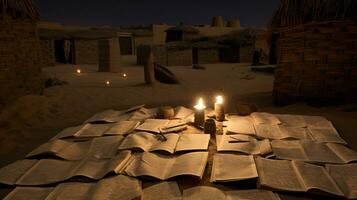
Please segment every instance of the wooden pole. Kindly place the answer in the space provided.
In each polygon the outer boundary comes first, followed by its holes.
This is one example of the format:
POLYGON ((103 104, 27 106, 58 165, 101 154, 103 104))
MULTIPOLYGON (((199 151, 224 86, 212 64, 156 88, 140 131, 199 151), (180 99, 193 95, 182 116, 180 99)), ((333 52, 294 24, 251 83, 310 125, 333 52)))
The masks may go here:
POLYGON ((148 57, 146 65, 144 67, 144 73, 145 83, 148 84, 153 84, 155 81, 155 70, 154 72, 155 64, 154 57, 151 49, 148 57))

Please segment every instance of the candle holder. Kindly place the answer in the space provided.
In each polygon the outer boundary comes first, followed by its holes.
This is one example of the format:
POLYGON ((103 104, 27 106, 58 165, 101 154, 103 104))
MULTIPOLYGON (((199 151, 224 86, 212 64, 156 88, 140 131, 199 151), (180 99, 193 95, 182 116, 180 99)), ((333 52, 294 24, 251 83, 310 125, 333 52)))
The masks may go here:
POLYGON ((212 119, 208 119, 205 121, 204 128, 204 133, 210 134, 211 135, 215 135, 216 133, 216 124, 214 120, 212 119))

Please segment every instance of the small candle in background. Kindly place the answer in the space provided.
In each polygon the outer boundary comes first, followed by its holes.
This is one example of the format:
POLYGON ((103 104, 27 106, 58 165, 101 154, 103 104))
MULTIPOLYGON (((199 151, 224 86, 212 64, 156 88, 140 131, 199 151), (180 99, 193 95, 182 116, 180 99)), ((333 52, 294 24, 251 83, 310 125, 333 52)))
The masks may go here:
POLYGON ((127 74, 125 73, 123 73, 122 76, 123 78, 127 78, 127 74))
POLYGON ((194 117, 194 123, 197 127, 198 126, 202 127, 204 125, 205 119, 205 110, 206 106, 205 106, 202 98, 200 98, 197 105, 194 106, 195 110, 194 117))
POLYGON ((106 86, 110 86, 111 82, 110 81, 106 81, 105 85, 106 83, 106 86))
POLYGON ((82 70, 81 72, 81 69, 77 69, 76 72, 77 74, 81 74, 82 70))
POLYGON ((223 102, 223 97, 221 96, 217 96, 216 99, 216 101, 214 105, 215 114, 216 116, 216 120, 220 121, 224 121, 225 117, 223 102))

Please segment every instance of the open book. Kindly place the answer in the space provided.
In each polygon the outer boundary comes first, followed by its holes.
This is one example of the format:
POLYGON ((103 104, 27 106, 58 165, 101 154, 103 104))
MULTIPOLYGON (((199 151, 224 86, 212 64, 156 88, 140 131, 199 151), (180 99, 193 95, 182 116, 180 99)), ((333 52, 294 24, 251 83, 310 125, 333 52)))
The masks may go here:
POLYGON ((254 157, 252 156, 239 155, 229 154, 223 154, 219 153, 214 155, 211 176, 211 182, 228 182, 244 180, 249 179, 253 179, 258 177, 257 171, 255 166, 254 157))
POLYGON ((174 156, 162 155, 146 152, 135 155, 125 170, 125 173, 130 176, 139 177, 152 177, 161 180, 165 180, 176 176, 187 175, 202 178, 207 162, 208 156, 208 152, 199 152, 187 153, 182 155, 174 156))
POLYGON ((95 137, 99 137, 103 135, 108 130, 114 125, 112 124, 92 124, 88 123, 86 124, 67 128, 63 130, 54 137, 53 139, 60 139, 72 137, 79 137, 84 138, 95 137))
POLYGON ((112 127, 105 132, 104 131, 104 135, 127 135, 134 131, 134 130, 139 124, 139 122, 137 121, 122 121, 115 123, 112 127))
POLYGON ((51 159, 33 160, 19 160, 0 169, 0 183, 11 185, 42 185, 64 181, 76 176, 82 176, 97 180, 112 172, 117 173, 121 173, 132 155, 129 150, 120 152, 114 157, 112 159, 100 160, 93 158, 88 158, 78 161, 68 161, 51 159))
POLYGON ((226 134, 238 134, 255 135, 255 130, 253 121, 251 117, 249 116, 237 116, 233 115, 227 117, 228 120, 225 124, 227 128, 225 129, 226 134))
POLYGON ((122 150, 133 150, 138 149, 144 151, 165 151, 172 154, 176 152, 184 151, 207 150, 209 145, 210 135, 206 134, 165 134, 166 141, 160 136, 145 132, 137 132, 127 136, 117 149, 122 150))
POLYGON ((17 187, 13 190, 6 196, 4 200, 32 199, 59 200, 77 199, 100 200, 112 199, 131 200, 140 197, 142 192, 141 189, 141 184, 139 180, 127 176, 119 175, 104 179, 103 179, 96 183, 82 183, 78 182, 62 183, 54 187, 17 187))
POLYGON ((174 108, 175 113, 174 118, 177 119, 186 119, 193 118, 194 111, 185 107, 181 106, 174 108))
POLYGON ((275 114, 276 117, 281 121, 281 125, 292 127, 298 127, 303 128, 312 127, 317 128, 321 128, 329 126, 331 122, 325 118, 321 116, 312 116, 302 115, 282 114, 275 114))
POLYGON ((342 164, 344 165, 336 164, 329 164, 325 166, 327 170, 331 176, 336 182, 339 187, 343 192, 347 198, 353 199, 357 199, 357 163, 352 163, 354 164, 342 164))
POLYGON ((112 123, 126 120, 131 117, 130 113, 135 111, 139 110, 145 106, 146 105, 138 105, 125 110, 118 111, 116 110, 106 110, 102 112, 94 114, 94 115, 84 122, 85 123, 112 123))
POLYGON ((150 118, 154 118, 157 114, 157 108, 152 108, 148 109, 143 107, 139 109, 132 113, 130 113, 130 116, 128 120, 141 121, 143 121, 150 118))
POLYGON ((34 158, 44 155, 51 155, 67 160, 80 160, 86 157, 90 156, 99 159, 108 159, 114 156, 117 150, 118 146, 124 137, 122 136, 107 136, 105 137, 99 137, 89 140, 76 142, 63 140, 59 139, 50 141, 38 147, 28 154, 27 153, 26 158, 34 158))
POLYGON ((219 189, 214 187, 202 186, 198 186, 196 187, 190 188, 183 191, 183 200, 256 200, 260 199, 269 200, 278 200, 280 199, 278 195, 270 191, 264 190, 260 190, 256 189, 252 190, 241 190, 223 191, 219 189))
POLYGON ((178 185, 177 182, 168 182, 164 181, 146 188, 144 190, 143 188, 142 200, 182 200, 182 195, 181 193, 178 185))
MULTIPOLYGON (((258 157, 256 160, 256 165, 259 176, 259 179, 261 186, 281 190, 299 192, 309 192, 321 194, 321 191, 324 192, 339 196, 346 196, 349 195, 344 193, 333 178, 329 174, 327 170, 322 166, 310 164, 304 162, 298 161, 276 160, 272 160, 258 157)), ((353 169, 357 171, 356 165, 353 169)), ((344 179, 349 177, 347 176, 342 178, 344 179)))
POLYGON ((263 112, 255 112, 250 115, 252 119, 254 124, 256 125, 263 124, 276 125, 281 124, 281 122, 274 114, 263 112))
POLYGON ((270 141, 267 139, 262 140, 258 140, 253 137, 247 135, 243 135, 237 134, 235 135, 216 135, 217 151, 220 152, 225 152, 234 151, 252 155, 264 155, 270 153, 271 153, 270 141))
POLYGON ((178 131, 183 130, 186 128, 186 124, 187 122, 183 120, 176 120, 158 119, 146 119, 143 124, 139 125, 135 130, 138 131, 142 131, 154 133, 167 133, 171 131, 169 130, 176 130, 178 131))
POLYGON ((309 162, 330 163, 348 163, 353 161, 357 161, 357 152, 354 151, 343 145, 334 143, 318 143, 311 141, 295 140, 297 141, 289 141, 275 140, 271 142, 273 151, 276 157, 280 159, 296 160, 300 160, 309 162))

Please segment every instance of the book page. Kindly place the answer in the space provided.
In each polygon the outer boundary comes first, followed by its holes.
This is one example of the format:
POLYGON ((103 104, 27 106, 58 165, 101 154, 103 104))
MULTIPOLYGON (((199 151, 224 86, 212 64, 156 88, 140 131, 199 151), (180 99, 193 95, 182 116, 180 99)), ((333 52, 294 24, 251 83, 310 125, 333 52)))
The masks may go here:
POLYGON ((146 152, 138 154, 135 157, 125 169, 125 173, 129 175, 130 176, 136 177, 145 176, 150 176, 161 180, 165 180, 167 178, 167 174, 169 170, 171 170, 173 164, 175 160, 172 156, 168 156, 157 154, 146 152))
POLYGON ((271 143, 272 149, 277 158, 281 159, 294 160, 308 160, 308 158, 300 141, 290 141, 276 140, 272 140, 271 143))
POLYGON ((304 192, 307 190, 304 186, 300 181, 292 165, 291 161, 281 160, 274 160, 257 157, 255 160, 259 176, 259 180, 261 185, 276 189, 291 191, 297 191, 304 192))
POLYGON ((43 144, 38 147, 25 156, 27 157, 31 157, 36 156, 43 154, 57 154, 61 150, 69 146, 72 143, 67 141, 59 139, 55 139, 57 140, 50 141, 43 144))
POLYGON ((330 164, 326 165, 326 169, 337 184, 339 187, 343 192, 347 198, 353 199, 357 198, 357 163, 352 163, 354 164, 339 164, 341 165, 333 164, 335 165, 330 164))
POLYGON ((95 183, 78 183, 72 182, 74 183, 63 183, 56 186, 54 190, 50 193, 46 199, 47 200, 84 200, 89 199, 91 195, 91 191, 92 191, 95 185, 95 183))
POLYGON ((246 200, 257 200, 261 199, 268 200, 280 200, 279 196, 271 191, 265 190, 253 189, 249 189, 251 190, 238 190, 226 191, 226 200, 235 200, 239 199, 246 200))
POLYGON ((80 142, 69 142, 69 145, 58 152, 55 154, 59 157, 68 160, 80 160, 84 158, 88 152, 89 147, 90 149, 91 141, 82 141, 80 142))
POLYGON ((132 113, 128 120, 131 121, 143 121, 147 119, 155 117, 157 112, 157 108, 149 109, 143 107, 139 109, 132 113))
POLYGON ((308 128, 310 134, 313 139, 314 140, 318 142, 330 143, 334 143, 347 144, 338 134, 336 130, 332 127, 328 128, 308 128))
POLYGON ((281 124, 280 120, 273 114, 264 112, 255 112, 250 115, 252 118, 255 125, 264 124, 272 125, 276 125, 281 124))
POLYGON ((331 122, 324 117, 320 116, 311 116, 301 115, 301 116, 305 121, 307 125, 307 127, 312 128, 328 128, 332 125, 331 122))
POLYGON ((208 152, 195 152, 191 153, 188 153, 177 156, 175 156, 175 158, 171 168, 168 172, 167 170, 166 179, 181 175, 188 175, 195 176, 201 178, 202 178, 207 162, 208 158, 208 152))
POLYGON ((190 116, 194 114, 194 111, 185 107, 181 106, 180 106, 178 107, 177 107, 174 109, 175 113, 174 118, 177 119, 186 119, 190 117, 190 116))
POLYGON ((343 145, 334 143, 327 143, 326 146, 330 149, 342 160, 346 163, 352 162, 353 161, 357 161, 357 152, 343 145))
POLYGON ((266 155, 272 153, 272 148, 270 142, 270 140, 269 139, 266 139, 258 141, 259 151, 260 151, 260 155, 266 155))
POLYGON ((85 126, 86 125, 78 125, 80 126, 69 127, 65 129, 60 132, 55 136, 51 139, 49 140, 51 141, 57 139, 67 138, 70 137, 74 137, 75 134, 85 126))
POLYGON ((177 134, 165 134, 166 141, 163 141, 165 140, 159 138, 159 136, 156 136, 156 139, 152 146, 150 147, 149 151, 159 151, 159 150, 168 152, 172 154, 174 154, 176 146, 180 136, 177 134))
POLYGON ((195 186, 197 187, 190 188, 183 191, 183 200, 225 200, 226 198, 226 197, 225 193, 217 188, 205 186, 195 186))
POLYGON ((122 121, 115 123, 111 128, 104 133, 104 135, 126 135, 132 132, 139 124, 139 122, 137 121, 122 121))
POLYGON ((22 185, 40 185, 54 183, 65 180, 71 177, 74 172, 76 167, 82 161, 69 161, 49 159, 42 159, 22 176, 17 182, 17 184, 22 185))
POLYGON ((157 142, 158 138, 156 135, 150 133, 144 132, 137 132, 127 136, 119 146, 118 148, 119 150, 140 149, 144 151, 149 151, 152 145, 157 142))
POLYGON ((311 141, 305 141, 301 143, 303 147, 308 159, 307 161, 319 162, 324 163, 344 163, 344 161, 339 158, 334 152, 323 143, 318 143, 311 141))
POLYGON ((54 188, 52 187, 17 187, 11 191, 4 199, 5 200, 34 200, 45 199, 48 195, 54 188))
POLYGON ((208 134, 181 134, 177 143, 176 148, 176 152, 180 151, 184 151, 203 150, 207 150, 208 148, 209 143, 210 139, 210 135, 208 134))
POLYGON ((227 134, 241 134, 252 135, 256 135, 256 134, 253 122, 250 116, 230 116, 228 117, 227 128, 227 134))
POLYGON ((274 139, 283 139, 284 137, 285 136, 281 133, 280 128, 278 125, 260 124, 256 125, 255 124, 256 135, 261 138, 274 139))
POLYGON ((35 165, 37 164, 38 160, 28 160, 24 159, 26 160, 19 160, 0 168, 0 183, 6 184, 9 185, 13 185, 29 170, 35 165))
POLYGON ((112 158, 115 154, 119 145, 124 138, 125 137, 118 135, 120 136, 109 136, 94 138, 90 147, 89 150, 88 154, 93 157, 99 159, 108 159, 112 158))
POLYGON ((235 151, 253 155, 258 155, 261 153, 260 150, 259 142, 254 138, 249 136, 243 135, 216 135, 217 151, 220 152, 231 151, 235 151), (247 139, 249 138, 242 138, 242 136, 249 137, 251 138, 247 139))
POLYGON ((84 127, 74 134, 75 137, 98 137, 103 135, 112 125, 113 124, 85 124, 84 127))
POLYGON ((118 119, 123 113, 123 112, 115 110, 105 110, 105 111, 98 113, 95 114, 90 118, 83 123, 100 123, 98 122, 111 123, 116 122, 118 119))
POLYGON ((307 124, 305 120, 301 115, 283 114, 275 114, 276 117, 281 121, 281 125, 291 127, 298 127, 303 128, 307 127, 307 124))
POLYGON ((156 133, 160 133, 160 128, 165 127, 169 122, 169 120, 163 119, 146 119, 144 123, 138 126, 135 130, 140 131, 144 131, 156 133))
POLYGON ((255 164, 253 156, 249 156, 229 154, 215 154, 213 159, 213 163, 212 172, 211 182, 221 182, 236 181, 254 178, 257 178, 258 174, 257 173, 255 164))
POLYGON ((291 161, 294 166, 305 186, 307 190, 313 189, 317 189, 336 195, 340 196, 344 196, 344 195, 333 180, 328 174, 324 167, 322 166, 315 165, 306 163, 301 161, 291 161))
POLYGON ((144 189, 143 191, 142 200, 181 200, 182 196, 179 188, 177 182, 160 182, 160 183, 153 185, 144 189))
POLYGON ((309 133, 308 129, 304 128, 294 127, 289 127, 280 125, 279 127, 282 138, 280 139, 293 139, 308 140, 312 140, 312 138, 309 133))
POLYGON ((116 176, 115 176, 100 180, 95 186, 90 199, 95 200, 113 199, 124 200, 131 200, 140 197, 142 193, 141 184, 141 182, 137 179, 131 177, 120 175, 116 176))

